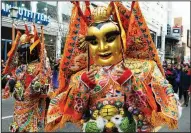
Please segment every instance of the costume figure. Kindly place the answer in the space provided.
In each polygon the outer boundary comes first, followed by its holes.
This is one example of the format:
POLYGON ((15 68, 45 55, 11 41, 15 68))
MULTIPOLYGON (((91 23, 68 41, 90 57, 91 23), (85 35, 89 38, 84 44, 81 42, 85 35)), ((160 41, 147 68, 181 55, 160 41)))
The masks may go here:
POLYGON ((120 2, 111 2, 108 7, 96 7, 92 13, 89 7, 89 2, 85 2, 86 6, 85 13, 80 9, 79 2, 73 2, 74 6, 72 12, 70 27, 70 31, 66 42, 63 55, 60 66, 59 88, 55 94, 55 97, 51 100, 47 115, 47 120, 46 131, 51 131, 63 126, 65 122, 69 121, 81 126, 84 132, 151 132, 155 127, 167 124, 169 128, 173 129, 177 128, 178 110, 177 101, 174 96, 172 87, 164 77, 164 73, 158 57, 156 49, 150 35, 149 30, 146 24, 139 7, 138 2, 133 2, 131 11, 127 10, 120 2))
POLYGON ((46 57, 46 53, 44 44, 44 40, 43 29, 41 34, 42 44, 38 36, 37 31, 34 24, 34 35, 29 33, 27 26, 25 24, 26 32, 21 37, 21 33, 17 30, 17 35, 12 47, 8 54, 9 58, 8 59, 7 64, 3 73, 6 74, 12 74, 8 80, 2 95, 4 99, 8 98, 12 95, 14 97, 15 101, 14 109, 13 122, 10 126, 10 131, 15 132, 36 132, 43 128, 45 123, 45 112, 47 93, 49 86, 51 73, 48 58, 46 57))

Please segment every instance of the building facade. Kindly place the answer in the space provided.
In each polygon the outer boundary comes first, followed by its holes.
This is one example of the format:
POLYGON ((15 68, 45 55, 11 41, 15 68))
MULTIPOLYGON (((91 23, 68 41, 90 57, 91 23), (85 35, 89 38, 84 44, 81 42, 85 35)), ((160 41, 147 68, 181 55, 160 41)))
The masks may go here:
POLYGON ((2 8, 1 13, 1 17, 2 23, 1 30, 2 34, 1 39, 1 59, 6 60, 7 58, 7 52, 10 50, 12 42, 12 31, 13 21, 17 29, 19 29, 23 34, 25 29, 24 24, 28 24, 29 28, 33 26, 32 25, 34 22, 36 26, 39 33, 40 33, 40 28, 43 24, 44 29, 45 39, 45 44, 49 58, 53 61, 57 60, 55 59, 61 57, 61 54, 63 50, 64 41, 63 41, 68 30, 69 20, 69 13, 66 13, 68 9, 70 13, 72 4, 69 2, 64 2, 58 1, 60 2, 53 1, 53 2, 31 1, 17 1, 13 2, 9 1, 2 1, 1 4, 2 8), (10 11, 11 7, 17 7, 18 9, 17 18, 13 19, 12 17, 11 19, 10 11), (64 9, 66 10, 61 10, 64 9))
MULTIPOLYGON (((16 5, 21 9, 26 8, 27 11, 35 13, 40 13, 41 16, 45 15, 44 19, 47 18, 47 20, 46 24, 38 22, 36 24, 40 32, 40 26, 44 24, 45 40, 46 46, 49 48, 48 52, 52 58, 60 58, 63 52, 65 39, 66 39, 66 35, 68 30, 69 22, 71 14, 72 6, 71 2, 59 1, 50 2, 32 1, 20 1, 20 3, 16 5)), ((165 51, 165 36, 167 33, 167 17, 168 5, 167 7, 168 2, 158 2, 160 1, 146 2, 140 1, 140 6, 149 28, 154 42, 156 45, 161 61, 164 61, 165 51)), ((7 31, 8 27, 9 29, 9 35, 11 35, 12 19, 8 16, 2 16, 2 32, 7 31)), ((15 20, 18 25, 18 29, 24 30, 24 23, 31 24, 33 23, 27 19, 17 19, 15 20)), ((94 2, 93 0, 91 3, 98 5, 103 5, 107 6, 109 3, 109 1, 100 2, 102 1, 94 2)), ((123 3, 126 7, 130 9, 131 5, 131 2, 126 2, 124 1, 123 3)), ((2 39, 11 41, 11 39, 6 37, 2 37, 2 39)), ((6 4, 10 2, 2 2, 2 6, 4 3, 6 4)), ((9 49, 8 46, 7 49, 9 49)), ((32 20, 35 21, 37 20, 32 20)))
MULTIPOLYGON (((167 35, 165 37, 165 60, 169 63, 173 63, 177 62, 176 58, 176 54, 174 53, 182 53, 182 49, 177 47, 178 42, 180 42, 180 38, 181 38, 180 34, 180 30, 177 30, 179 31, 178 37, 177 34, 175 32, 177 31, 175 28, 174 30, 173 24, 174 26, 173 22, 172 9, 172 2, 169 1, 167 4, 167 10, 168 8, 167 13, 167 35)), ((178 60, 180 60, 179 58, 178 60)))

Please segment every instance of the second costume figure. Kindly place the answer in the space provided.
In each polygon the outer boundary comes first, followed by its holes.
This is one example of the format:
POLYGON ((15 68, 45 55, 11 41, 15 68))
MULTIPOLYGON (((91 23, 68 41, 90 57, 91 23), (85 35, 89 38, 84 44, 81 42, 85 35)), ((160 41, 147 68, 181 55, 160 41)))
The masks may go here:
MULTIPOLYGON (((21 34, 18 30, 16 38, 13 44, 12 48, 8 54, 9 58, 7 64, 3 73, 9 75, 11 75, 3 91, 3 98, 5 99, 13 96, 15 100, 13 122, 10 126, 10 132, 36 132, 44 128, 45 123, 46 103, 47 93, 50 86, 50 81, 51 71, 48 59, 46 55, 46 51, 44 47, 44 42, 41 43, 40 38, 38 38, 37 31, 34 25, 34 34, 30 34, 26 25, 25 24, 26 29, 26 33, 21 36, 21 34)), ((43 41, 43 31, 41 35, 43 41)))

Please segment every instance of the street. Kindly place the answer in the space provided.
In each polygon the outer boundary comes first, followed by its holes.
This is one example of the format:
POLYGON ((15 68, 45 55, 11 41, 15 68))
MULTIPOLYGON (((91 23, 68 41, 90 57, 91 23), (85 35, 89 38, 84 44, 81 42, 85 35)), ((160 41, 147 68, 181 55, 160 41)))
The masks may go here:
MULTIPOLYGON (((9 130, 8 128, 10 123, 12 122, 13 109, 14 105, 14 100, 11 98, 7 100, 2 100, 2 122, 1 120, 2 124, 1 127, 2 127, 1 131, 4 132, 8 132, 9 130)), ((179 121, 179 129, 175 130, 171 131, 173 130, 169 130, 166 128, 161 128, 157 129, 157 131, 162 132, 190 132, 190 103, 188 107, 184 107, 183 110, 182 115, 179 121)), ((58 132, 80 132, 80 129, 79 129, 70 123, 69 123, 67 124, 66 124, 65 128, 58 130, 58 132)))

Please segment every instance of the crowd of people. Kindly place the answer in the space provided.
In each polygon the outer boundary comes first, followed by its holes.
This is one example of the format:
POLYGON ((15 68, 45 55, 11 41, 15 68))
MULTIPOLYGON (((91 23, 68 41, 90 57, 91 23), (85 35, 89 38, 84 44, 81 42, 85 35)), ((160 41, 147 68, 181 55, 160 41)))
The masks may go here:
POLYGON ((184 64, 176 64, 166 63, 166 61, 163 65, 165 72, 166 78, 172 86, 175 93, 177 93, 179 97, 179 100, 182 101, 182 97, 184 97, 184 103, 183 101, 182 106, 186 106, 187 108, 189 100, 189 96, 191 89, 191 76, 190 65, 188 63, 184 64))

